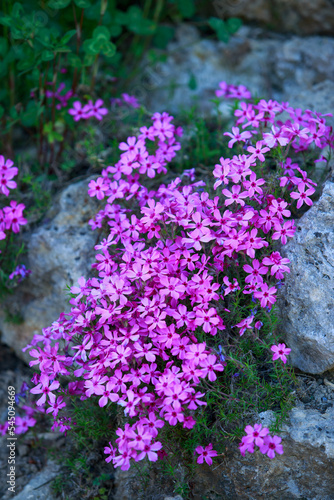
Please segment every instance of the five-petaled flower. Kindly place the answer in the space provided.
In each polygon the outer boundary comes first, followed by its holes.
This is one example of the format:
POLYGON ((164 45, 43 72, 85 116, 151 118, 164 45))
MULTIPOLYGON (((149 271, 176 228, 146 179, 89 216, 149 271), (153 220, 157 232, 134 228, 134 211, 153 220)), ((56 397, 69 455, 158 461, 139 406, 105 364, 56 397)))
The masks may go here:
POLYGON ((214 457, 217 456, 217 452, 211 448, 213 448, 213 446, 211 442, 209 445, 204 448, 202 446, 198 446, 195 451, 200 455, 197 459, 197 463, 202 464, 204 460, 205 460, 208 465, 212 465, 212 458, 210 457, 214 457))
POLYGON ((273 359, 274 361, 280 358, 285 365, 287 361, 287 360, 286 356, 290 354, 291 350, 289 347, 288 349, 284 343, 278 343, 280 344, 271 346, 271 351, 274 352, 272 360, 273 359))

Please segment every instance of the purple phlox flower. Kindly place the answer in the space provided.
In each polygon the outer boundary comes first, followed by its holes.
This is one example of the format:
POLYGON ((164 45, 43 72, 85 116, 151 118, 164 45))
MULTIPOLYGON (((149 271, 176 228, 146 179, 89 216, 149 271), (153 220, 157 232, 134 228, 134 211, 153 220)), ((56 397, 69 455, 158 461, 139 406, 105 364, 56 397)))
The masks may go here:
POLYGON ((217 456, 217 452, 211 448, 213 448, 213 446, 211 442, 209 445, 204 448, 202 446, 198 446, 195 451, 200 455, 197 459, 197 463, 202 464, 204 460, 205 460, 208 465, 212 465, 212 458, 210 457, 214 457, 217 456))
POLYGON ((284 343, 280 343, 282 344, 274 345, 271 347, 271 351, 274 352, 272 360, 273 359, 274 361, 280 358, 283 361, 284 365, 287 361, 287 360, 286 356, 290 354, 291 350, 289 347, 288 349, 284 343))
POLYGON ((19 283, 30 274, 31 274, 31 270, 30 269, 26 269, 25 265, 21 264, 23 265, 18 265, 13 272, 9 275, 9 279, 12 280, 13 280, 15 276, 19 276, 18 280, 18 284, 19 283))
POLYGON ((222 353, 222 346, 220 345, 218 346, 219 350, 219 355, 221 362, 224 362, 225 361, 225 357, 222 353))

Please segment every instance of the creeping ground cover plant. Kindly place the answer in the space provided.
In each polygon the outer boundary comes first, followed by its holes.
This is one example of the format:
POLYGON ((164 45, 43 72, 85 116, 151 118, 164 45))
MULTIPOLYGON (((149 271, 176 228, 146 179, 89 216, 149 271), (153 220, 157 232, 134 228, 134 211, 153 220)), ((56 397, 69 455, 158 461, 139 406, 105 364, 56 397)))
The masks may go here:
MULTIPOLYGON (((156 113, 138 132, 119 145, 120 159, 116 164, 106 167, 98 179, 90 181, 88 193, 106 204, 89 223, 93 230, 107 231, 106 237, 97 245, 93 277, 80 277, 77 285, 71 287, 71 313, 64 313, 29 344, 32 365, 39 369, 34 375, 32 393, 38 396, 37 404, 53 416, 52 430, 75 433, 77 423, 73 407, 90 402, 110 415, 110 435, 104 435, 106 461, 125 470, 140 460, 163 461, 172 450, 173 435, 177 442, 188 436, 187 452, 194 462, 211 464, 218 454, 219 442, 210 429, 219 427, 218 400, 226 399, 228 410, 239 398, 227 393, 232 385, 240 387, 251 375, 254 368, 247 360, 253 351, 260 352, 258 358, 275 374, 279 391, 289 391, 284 386, 289 368, 285 365, 290 349, 275 338, 271 323, 278 291, 289 268, 289 260, 281 256, 280 249, 294 234, 296 227, 291 215, 304 205, 311 205, 316 186, 302 167, 306 161, 327 146, 333 147, 332 129, 326 125, 324 116, 314 112, 294 109, 287 103, 252 99, 250 92, 243 86, 235 87, 222 82, 216 96, 243 100, 235 105, 236 126, 226 133, 231 154, 220 158, 212 169, 212 183, 196 178, 196 166, 153 190, 146 187, 167 174, 168 167, 181 147, 182 130, 167 113, 156 113), (234 356, 233 346, 245 346, 241 361, 234 356), (271 333, 264 337, 265 327, 271 333)), ((253 453, 256 446, 271 459, 284 452, 281 439, 259 424, 248 420, 240 447, 241 454, 253 453)), ((263 377, 256 388, 259 393, 266 387, 263 377)), ((245 417, 255 419, 256 412, 247 410, 245 417)))
MULTIPOLYGON (((22 215, 25 208, 24 203, 19 203, 12 198, 8 204, 1 203, 0 214, 0 285, 1 294, 7 291, 21 281, 31 272, 22 264, 18 265, 17 261, 24 247, 17 248, 15 235, 19 233, 22 226, 27 225, 27 219, 22 215)), ((17 188, 17 183, 13 179, 18 175, 18 169, 10 159, 6 159, 0 154, 0 193, 8 199, 11 195, 11 191, 17 188)))

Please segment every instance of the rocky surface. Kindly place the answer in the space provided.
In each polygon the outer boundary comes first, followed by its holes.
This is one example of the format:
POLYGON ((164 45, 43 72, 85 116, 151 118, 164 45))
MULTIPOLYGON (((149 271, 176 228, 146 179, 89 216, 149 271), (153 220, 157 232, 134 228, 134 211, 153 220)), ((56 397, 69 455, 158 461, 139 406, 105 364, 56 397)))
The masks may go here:
POLYGON ((281 320, 281 332, 291 349, 291 363, 306 373, 321 373, 334 367, 334 230, 334 181, 328 180, 325 184, 321 197, 312 207, 297 223, 297 230, 292 240, 282 249, 285 256, 290 259, 291 273, 287 275, 279 306, 281 320))
POLYGON ((26 236, 28 252, 27 259, 27 267, 33 272, 4 303, 0 312, 0 330, 2 334, 2 341, 13 348, 19 356, 27 361, 31 360, 28 353, 22 353, 22 348, 31 341, 35 333, 39 334, 43 328, 48 326, 59 317, 61 312, 69 309, 67 293, 67 287, 76 284, 78 278, 89 274, 95 256, 94 247, 97 237, 97 233, 91 230, 88 221, 97 211, 97 202, 87 195, 88 179, 66 187, 54 201, 52 206, 41 225, 34 231, 26 236), (6 321, 9 312, 13 316, 19 314, 24 321, 20 324, 6 321))
MULTIPOLYGON (((257 28, 243 27, 227 43, 201 38, 195 26, 181 25, 177 32, 177 39, 168 45, 167 60, 145 68, 132 89, 152 110, 178 112, 183 109, 189 110, 192 105, 196 104, 199 110, 206 115, 212 113, 212 99, 220 81, 226 81, 233 84, 243 84, 250 88, 254 96, 270 98, 288 102, 293 106, 314 109, 322 113, 333 112, 334 108, 333 86, 334 61, 331 55, 334 53, 334 42, 332 38, 319 36, 301 37, 276 34, 257 28)), ((227 104, 221 103, 223 112, 227 104)))
POLYGON ((11 497, 12 500, 51 500, 55 498, 50 487, 52 481, 57 475, 60 467, 56 464, 51 461, 50 460, 46 467, 33 477, 20 493, 16 495, 11 497))
MULTIPOLYGON (((240 500, 285 500, 289 499, 318 500, 331 500, 334 496, 334 411, 333 406, 322 415, 318 410, 306 410, 302 406, 291 411, 289 422, 285 425, 282 433, 284 454, 272 460, 258 452, 242 457, 236 443, 227 446, 223 457, 210 467, 205 464, 196 468, 196 474, 192 482, 192 499, 197 500, 240 500)), ((119 500, 145 499, 150 500, 165 500, 173 496, 173 483, 165 484, 158 483, 153 469, 148 486, 144 491, 141 487, 140 475, 132 470, 126 472, 118 471, 117 474, 115 498, 119 500)), ((260 414, 259 420, 265 427, 273 421, 273 413, 270 411, 260 414)))
POLYGON ((334 2, 331 0, 253 0, 251 3, 246 0, 214 0, 213 5, 216 11, 216 15, 224 19, 232 16, 236 16, 240 17, 246 21, 261 23, 265 26, 283 32, 290 32, 305 35, 320 33, 325 34, 332 34, 334 27, 334 2))
MULTIPOLYGON (((3 500, 11 500, 17 496, 25 487, 29 482, 32 487, 40 485, 52 477, 51 470, 56 470, 53 465, 47 464, 47 450, 50 446, 55 444, 56 434, 52 434, 53 442, 42 439, 45 434, 40 433, 39 447, 35 436, 30 432, 26 435, 19 435, 16 443, 15 454, 15 493, 8 491, 8 485, 5 478, 9 471, 7 440, 7 436, 0 435, 0 472, 2 480, 0 486, 0 498, 3 500), (47 467, 48 474, 39 475, 47 467)), ((28 384, 33 372, 20 360, 16 356, 13 350, 4 345, 0 344, 0 424, 2 424, 7 420, 8 400, 8 386, 15 387, 17 396, 21 391, 23 381, 28 384)), ((31 498, 46 498, 51 499, 52 495, 37 496, 39 489, 34 492, 36 496, 30 497, 26 495, 17 497, 21 500, 31 498)), ((26 399, 21 398, 21 404, 16 406, 16 416, 23 416, 26 414, 18 408, 26 403, 26 399)), ((40 490, 45 493, 47 491, 44 487, 40 490)), ((59 436, 61 440, 63 436, 59 436)))
MULTIPOLYGON (((196 500, 264 499, 281 500, 300 498, 307 500, 329 500, 333 498, 334 430, 334 371, 323 377, 313 376, 297 376, 296 407, 291 411, 289 423, 284 426, 282 434, 284 447, 284 455, 271 460, 259 454, 241 456, 236 443, 227 443, 224 455, 211 466, 199 466, 191 486, 196 500)), ((108 498, 118 500, 183 500, 174 492, 175 484, 168 474, 162 475, 155 467, 147 474, 140 476, 135 468, 123 472, 106 463, 102 445, 87 454, 86 465, 90 467, 90 483, 80 469, 74 476, 73 471, 65 468, 60 469, 48 458, 48 452, 53 448, 56 457, 66 457, 71 444, 70 433, 66 439, 62 434, 50 432, 48 424, 40 414, 38 429, 19 436, 17 444, 16 468, 17 472, 16 483, 17 500, 41 498, 53 499, 52 480, 58 473, 66 474, 60 481, 66 482, 68 499, 81 500, 85 494, 88 499, 97 494, 98 486, 92 484, 92 479, 104 475, 109 478, 105 485, 109 492, 108 498), (88 496, 88 491, 92 492, 92 496, 88 496)), ((15 355, 14 351, 0 344, 0 424, 7 419, 7 386, 12 385, 19 394, 22 381, 30 382, 31 372, 15 355)), ((7 472, 8 466, 7 462, 6 437, 0 436, 0 470, 3 478, 7 472)), ((269 411, 260 415, 260 420, 264 426, 270 425, 274 414, 269 411)), ((14 498, 3 483, 0 488, 0 496, 3 500, 14 498)), ((175 472, 178 479, 185 476, 185 471, 179 466, 175 472)), ((17 415, 22 412, 17 407, 17 415)), ((25 398, 20 403, 27 403, 25 398)))

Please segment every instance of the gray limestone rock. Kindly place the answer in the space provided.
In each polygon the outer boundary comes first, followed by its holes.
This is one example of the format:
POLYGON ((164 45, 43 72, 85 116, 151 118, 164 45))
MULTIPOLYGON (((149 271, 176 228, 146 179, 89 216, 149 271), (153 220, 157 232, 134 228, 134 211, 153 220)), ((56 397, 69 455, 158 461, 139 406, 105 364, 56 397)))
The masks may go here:
MULTIPOLYGON (((245 458, 241 455, 236 443, 228 444, 222 457, 210 467, 205 464, 199 465, 192 480, 192 497, 196 500, 208 499, 213 500, 229 500, 233 499, 250 500, 285 500, 289 499, 318 500, 332 500, 334 496, 334 413, 333 406, 323 414, 313 409, 294 408, 290 413, 289 419, 280 433, 284 450, 283 455, 278 455, 272 460, 257 451, 253 454, 246 453, 245 458)), ((138 499, 165 500, 173 496, 173 480, 158 475, 154 465, 145 491, 140 489, 140 472, 130 470, 125 472, 117 471, 115 498, 122 500, 138 499)), ((267 427, 275 420, 272 410, 259 414, 258 422, 267 427)))
POLYGON ((214 0, 213 5, 216 11, 216 15, 224 19, 233 16, 240 17, 246 21, 257 22, 270 27, 281 32, 292 32, 300 35, 321 34, 329 34, 333 31, 334 25, 334 3, 330 0, 254 0, 250 2, 246 0, 214 0))
MULTIPOLYGON (((166 62, 145 66, 134 87, 133 91, 154 111, 169 111, 174 113, 183 109, 188 110, 194 103, 203 115, 208 115, 214 111, 210 99, 214 98, 220 81, 225 81, 232 84, 242 84, 247 86, 255 96, 287 101, 293 106, 307 109, 314 109, 322 113, 333 112, 334 108, 333 91, 334 60, 331 56, 334 52, 334 40, 328 37, 314 36, 307 37, 285 36, 266 32, 258 28, 242 27, 230 40, 228 44, 217 41, 200 38, 194 27, 190 30, 182 24, 177 31, 176 40, 168 45, 166 62), (190 81, 196 85, 190 86, 190 81)), ((225 112, 232 103, 223 100, 221 111, 225 112)))
POLYGON ((279 301, 280 315, 282 319, 280 329, 288 344, 292 350, 290 356, 292 364, 307 373, 319 374, 334 367, 334 183, 330 180, 325 183, 321 197, 297 223, 297 230, 292 240, 282 248, 282 254, 290 259, 291 272, 286 276, 285 285, 279 301))
POLYGON ((52 480, 56 477, 59 471, 60 467, 55 462, 49 461, 46 467, 43 468, 39 473, 34 476, 19 494, 12 496, 12 500, 51 500, 56 498, 52 492, 51 488, 50 488, 52 480))
POLYGON ((88 223, 98 210, 98 205, 95 199, 90 198, 87 192, 89 179, 66 187, 55 200, 44 220, 39 227, 26 237, 28 250, 27 261, 27 266, 32 272, 30 276, 18 286, 14 294, 9 297, 0 310, 0 330, 2 334, 2 341, 13 348, 18 356, 27 361, 32 360, 27 352, 23 354, 22 349, 32 340, 34 334, 38 334, 58 318, 61 312, 69 310, 68 300, 66 287, 75 285, 80 276, 88 276, 91 272, 91 265, 94 261, 97 233, 92 231, 88 223), (22 324, 16 324, 6 321, 6 316, 8 312, 12 314, 20 313, 23 319, 22 324))

